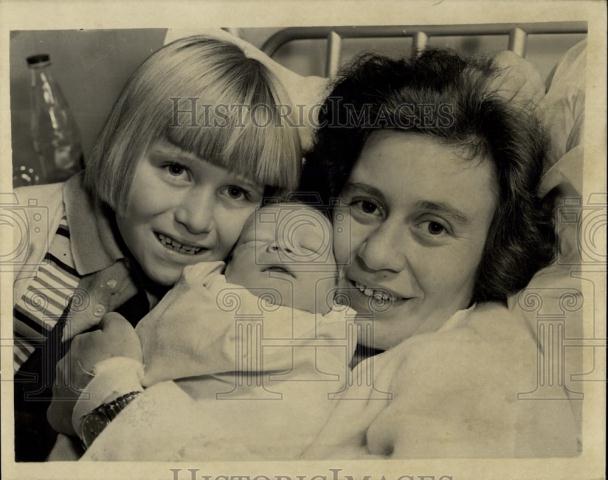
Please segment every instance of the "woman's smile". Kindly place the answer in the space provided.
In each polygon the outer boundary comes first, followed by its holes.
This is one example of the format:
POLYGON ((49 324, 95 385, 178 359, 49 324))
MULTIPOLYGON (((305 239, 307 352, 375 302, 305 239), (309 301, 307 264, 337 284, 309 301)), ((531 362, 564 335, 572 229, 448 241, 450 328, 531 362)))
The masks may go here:
POLYGON ((389 302, 393 304, 404 302, 410 299, 412 297, 404 296, 399 293, 381 285, 379 285, 361 278, 360 280, 355 280, 347 276, 346 279, 350 286, 355 288, 357 290, 364 296, 369 298, 373 298, 378 301, 389 302))
POLYGON ((360 318, 364 320, 371 314, 374 320, 382 322, 383 320, 391 321, 395 315, 405 315, 408 310, 415 307, 418 303, 418 297, 411 294, 405 295, 366 278, 358 274, 351 274, 347 272, 342 278, 339 283, 338 291, 340 294, 339 299, 347 298, 347 304, 361 315, 360 318))

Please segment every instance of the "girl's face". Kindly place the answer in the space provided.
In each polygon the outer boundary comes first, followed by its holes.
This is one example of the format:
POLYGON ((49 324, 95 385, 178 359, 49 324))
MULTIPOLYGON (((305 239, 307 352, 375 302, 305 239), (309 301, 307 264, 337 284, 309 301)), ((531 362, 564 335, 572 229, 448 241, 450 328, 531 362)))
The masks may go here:
POLYGON ((491 163, 485 159, 466 159, 458 147, 445 144, 430 136, 388 130, 373 133, 367 142, 340 197, 340 206, 335 213, 345 216, 334 231, 334 248, 338 264, 344 265, 341 285, 362 322, 373 319, 373 338, 359 338, 360 343, 385 350, 416 334, 436 330, 456 311, 467 307, 471 300, 477 271, 497 202, 497 185, 491 163), (345 223, 351 228, 343 228, 345 223))
POLYGON ((149 278, 160 285, 171 286, 178 280, 184 267, 198 262, 223 260, 235 244, 246 220, 261 202, 263 187, 239 175, 194 156, 165 141, 159 141, 152 145, 137 165, 129 194, 128 203, 124 215, 117 215, 117 224, 121 235, 129 250, 149 278))

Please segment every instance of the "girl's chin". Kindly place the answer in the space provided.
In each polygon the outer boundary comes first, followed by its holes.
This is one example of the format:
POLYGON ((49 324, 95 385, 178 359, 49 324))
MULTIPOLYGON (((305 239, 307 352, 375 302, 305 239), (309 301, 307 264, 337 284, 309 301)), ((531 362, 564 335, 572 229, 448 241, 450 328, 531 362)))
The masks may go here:
POLYGON ((161 266, 157 264, 150 268, 144 270, 148 278, 159 286, 168 287, 174 286, 180 278, 185 265, 175 265, 158 268, 161 266))
POLYGON ((189 256, 181 255, 165 250, 162 250, 148 257, 145 262, 144 270, 149 279, 161 286, 168 287, 172 287, 180 278, 184 268, 189 265, 193 265, 202 262, 211 261, 204 255, 189 256))

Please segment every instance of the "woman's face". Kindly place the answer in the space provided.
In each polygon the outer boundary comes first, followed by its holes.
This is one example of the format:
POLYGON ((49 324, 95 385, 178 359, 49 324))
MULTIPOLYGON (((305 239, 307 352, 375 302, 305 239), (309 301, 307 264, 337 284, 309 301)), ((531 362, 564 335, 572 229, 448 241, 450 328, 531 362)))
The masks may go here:
POLYGON ((338 263, 344 265, 341 285, 363 323, 367 314, 373 313, 373 338, 359 338, 360 343, 380 349, 388 349, 415 334, 436 330, 456 311, 467 307, 471 301, 476 273, 497 202, 497 186, 491 162, 485 159, 467 159, 461 148, 441 143, 438 139, 426 135, 387 130, 371 134, 340 196, 340 206, 334 213, 345 217, 334 225, 334 248, 338 263))
POLYGON ((129 250, 150 279, 163 286, 172 286, 179 278, 184 267, 198 262, 223 260, 235 244, 245 222, 262 200, 263 187, 241 176, 192 155, 167 142, 160 141, 152 145, 137 165, 129 194, 128 204, 124 215, 117 215, 117 224, 122 237, 129 250))

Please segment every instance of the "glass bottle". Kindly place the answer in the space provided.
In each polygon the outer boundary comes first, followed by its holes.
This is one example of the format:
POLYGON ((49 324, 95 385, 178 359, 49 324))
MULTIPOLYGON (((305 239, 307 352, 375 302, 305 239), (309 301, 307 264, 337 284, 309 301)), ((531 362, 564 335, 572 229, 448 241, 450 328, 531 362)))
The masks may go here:
POLYGON ((46 54, 38 54, 26 58, 31 75, 31 131, 34 149, 39 157, 40 173, 40 183, 50 183, 59 182, 67 179, 82 168, 82 149, 78 129, 71 111, 58 84, 53 77, 50 71, 50 56, 46 54))

